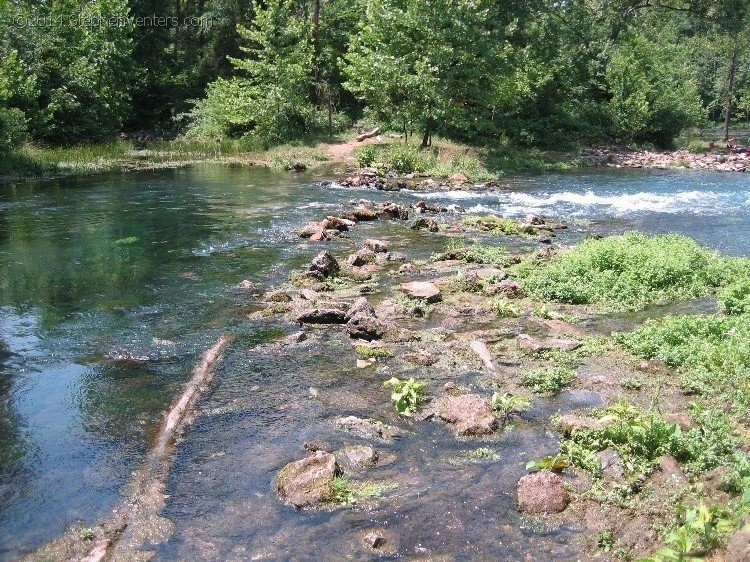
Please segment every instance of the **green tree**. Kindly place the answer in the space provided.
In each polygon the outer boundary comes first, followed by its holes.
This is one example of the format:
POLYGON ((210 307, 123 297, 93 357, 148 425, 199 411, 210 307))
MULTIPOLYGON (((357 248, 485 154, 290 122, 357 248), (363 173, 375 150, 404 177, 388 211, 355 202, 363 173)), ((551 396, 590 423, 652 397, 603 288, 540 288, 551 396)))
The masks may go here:
POLYGON ((219 80, 209 85, 206 98, 198 102, 193 111, 193 132, 200 135, 218 136, 248 134, 269 145, 305 133, 307 120, 311 111, 310 94, 312 83, 312 62, 313 52, 309 21, 296 17, 295 4, 292 0, 271 0, 263 6, 258 2, 253 3, 255 15, 252 25, 247 28, 240 26, 237 31, 245 44, 241 49, 245 56, 241 58, 229 58, 238 76, 219 80))

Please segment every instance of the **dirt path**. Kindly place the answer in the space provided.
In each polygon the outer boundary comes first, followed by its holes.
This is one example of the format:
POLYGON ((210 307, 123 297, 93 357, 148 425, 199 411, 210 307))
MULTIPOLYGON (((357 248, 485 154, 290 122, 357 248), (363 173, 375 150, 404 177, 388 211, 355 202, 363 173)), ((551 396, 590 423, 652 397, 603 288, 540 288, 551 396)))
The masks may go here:
POLYGON ((354 139, 347 141, 320 144, 317 148, 328 153, 330 163, 354 163, 354 151, 360 147, 369 144, 384 144, 383 140, 378 141, 376 137, 359 142, 354 139))

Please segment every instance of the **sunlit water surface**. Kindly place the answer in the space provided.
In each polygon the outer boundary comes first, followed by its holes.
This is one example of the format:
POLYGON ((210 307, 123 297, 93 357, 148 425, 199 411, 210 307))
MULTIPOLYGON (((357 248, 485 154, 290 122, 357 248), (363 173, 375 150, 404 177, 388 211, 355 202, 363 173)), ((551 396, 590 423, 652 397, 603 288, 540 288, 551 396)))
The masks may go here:
MULTIPOLYGON (((223 332, 238 336, 217 373, 215 388, 202 400, 198 417, 180 447, 169 483, 170 498, 163 514, 177 523, 173 538, 156 550, 159 559, 336 559, 343 554, 363 557, 345 533, 377 525, 400 530, 400 552, 512 558, 535 550, 535 540, 545 532, 520 525, 513 508, 515 483, 528 459, 554 450, 556 440, 532 423, 545 420, 559 405, 542 400, 527 416, 527 424, 492 445, 505 461, 462 466, 443 460, 467 448, 433 425, 384 448, 399 459, 378 476, 402 483, 403 497, 370 508, 299 514, 278 504, 271 491, 272 476, 285 462, 299 457, 305 440, 322 439, 336 446, 357 441, 333 432, 330 417, 349 413, 367 417, 393 417, 375 374, 352 373, 351 362, 338 351, 345 342, 336 335, 324 346, 270 353, 258 346, 293 328, 246 320, 254 305, 253 293, 233 288, 248 279, 259 293, 308 261, 321 247, 302 245, 293 228, 336 211, 350 199, 392 200, 409 204, 423 198, 445 205, 458 204, 469 212, 522 216, 529 212, 568 220, 572 227, 560 240, 569 244, 589 232, 680 232, 729 255, 750 255, 750 183, 743 174, 628 171, 586 172, 511 179, 506 188, 486 193, 389 193, 318 186, 321 176, 212 166, 173 171, 101 176, 86 179, 0 187, 0 560, 12 560, 58 535, 75 520, 91 526, 116 506, 133 470, 142 459, 163 410, 188 377, 197 356, 223 332), (308 397, 309 386, 340 393, 339 403, 326 406, 308 397)), ((442 236, 427 239, 401 223, 359 225, 350 238, 328 244, 343 256, 368 236, 399 237, 403 252, 420 259, 446 245, 442 236)), ((557 559, 576 559, 566 548, 566 528, 553 531, 557 559)), ((567 395, 561 398, 567 405, 593 397, 567 395)))

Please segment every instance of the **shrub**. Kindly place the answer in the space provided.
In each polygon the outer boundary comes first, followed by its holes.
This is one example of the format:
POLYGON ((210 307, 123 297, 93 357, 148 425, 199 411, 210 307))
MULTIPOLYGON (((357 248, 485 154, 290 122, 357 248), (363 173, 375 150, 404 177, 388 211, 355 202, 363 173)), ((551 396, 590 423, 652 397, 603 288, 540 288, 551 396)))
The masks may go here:
POLYGON ((372 145, 365 145, 356 151, 355 157, 358 167, 369 167, 375 162, 378 155, 378 151, 376 147, 372 145))
POLYGON ((651 303, 679 299, 693 298, 710 293, 737 275, 747 275, 750 269, 748 260, 725 258, 702 248, 689 238, 674 234, 650 237, 637 233, 628 233, 623 235, 585 241, 570 251, 557 255, 549 264, 540 266, 528 263, 517 269, 527 292, 539 298, 574 304, 602 304, 613 309, 640 309, 651 303))
POLYGON ((540 394, 555 394, 564 388, 570 386, 576 377, 576 373, 565 367, 555 366, 535 369, 522 375, 521 384, 531 388, 533 392, 540 394))
POLYGON ((750 279, 744 278, 733 283, 720 292, 718 298, 718 303, 720 311, 726 314, 733 315, 745 314, 750 313, 750 279))

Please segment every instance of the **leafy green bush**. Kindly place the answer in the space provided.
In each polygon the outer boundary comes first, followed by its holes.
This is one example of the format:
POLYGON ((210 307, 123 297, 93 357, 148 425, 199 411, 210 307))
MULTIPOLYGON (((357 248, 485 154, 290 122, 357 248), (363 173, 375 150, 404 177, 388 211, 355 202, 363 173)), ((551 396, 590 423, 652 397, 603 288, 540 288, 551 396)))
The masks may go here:
POLYGON ((548 265, 524 264, 517 269, 526 290, 538 298, 574 304, 603 304, 613 309, 640 309, 651 303, 679 299, 693 298, 710 293, 738 275, 747 275, 750 262, 740 259, 724 258, 702 248, 689 238, 674 234, 650 237, 635 232, 617 236, 587 240, 570 251, 556 256, 548 265))
POLYGON ((735 282, 728 286, 719 293, 718 298, 719 309, 726 314, 733 315, 745 314, 750 313, 750 278, 744 278, 735 282))
POLYGON ((419 382, 412 378, 405 380, 401 380, 393 376, 392 378, 384 382, 383 386, 392 388, 391 399, 399 414, 409 417, 415 413, 423 400, 423 389, 427 386, 428 382, 419 382))
POLYGON ((424 150, 414 144, 397 142, 388 146, 383 155, 384 163, 388 168, 400 174, 405 174, 415 172, 427 172, 435 165, 436 157, 435 153, 431 150, 424 150))
POLYGON ((373 145, 366 145, 356 150, 355 157, 358 167, 368 167, 372 165, 376 160, 378 156, 378 149, 373 145))
POLYGON ((501 246, 490 246, 477 244, 464 249, 463 258, 465 262, 501 266, 509 265, 509 255, 506 248, 501 246))
POLYGON ((521 381, 522 385, 529 387, 536 393, 541 394, 555 394, 564 388, 570 386, 576 377, 576 373, 566 367, 554 366, 535 369, 522 375, 521 381))
POLYGON ((7 153, 20 146, 27 134, 26 125, 26 120, 24 114, 21 110, 14 108, 4 108, 0 107, 0 154, 7 153))

